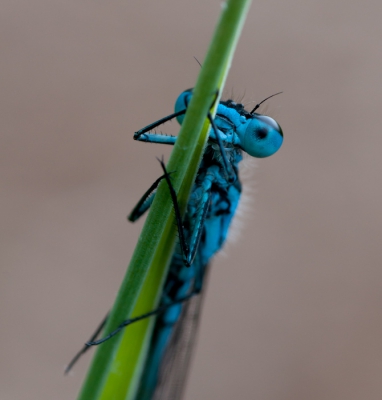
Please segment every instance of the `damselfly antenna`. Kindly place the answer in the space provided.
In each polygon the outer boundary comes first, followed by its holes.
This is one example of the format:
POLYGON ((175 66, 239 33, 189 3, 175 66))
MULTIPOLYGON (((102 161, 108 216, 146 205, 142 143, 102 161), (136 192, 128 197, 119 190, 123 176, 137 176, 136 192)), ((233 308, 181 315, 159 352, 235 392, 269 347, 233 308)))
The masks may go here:
POLYGON ((256 105, 250 113, 251 114, 252 114, 259 108, 261 104, 265 102, 267 100, 279 94, 283 93, 284 92, 279 92, 277 93, 272 95, 266 98, 256 105))

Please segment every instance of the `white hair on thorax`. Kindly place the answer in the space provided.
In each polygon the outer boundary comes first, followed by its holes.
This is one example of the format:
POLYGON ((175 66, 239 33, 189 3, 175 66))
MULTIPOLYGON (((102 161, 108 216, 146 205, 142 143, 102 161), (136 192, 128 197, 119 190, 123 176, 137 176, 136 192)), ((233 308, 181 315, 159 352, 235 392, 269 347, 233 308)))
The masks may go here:
POLYGON ((242 191, 237 209, 230 226, 227 240, 218 254, 225 257, 227 256, 227 248, 233 243, 237 243, 240 239, 245 228, 254 217, 254 208, 256 188, 255 182, 253 178, 254 173, 258 166, 256 159, 243 152, 243 159, 239 165, 239 177, 242 184, 242 191))

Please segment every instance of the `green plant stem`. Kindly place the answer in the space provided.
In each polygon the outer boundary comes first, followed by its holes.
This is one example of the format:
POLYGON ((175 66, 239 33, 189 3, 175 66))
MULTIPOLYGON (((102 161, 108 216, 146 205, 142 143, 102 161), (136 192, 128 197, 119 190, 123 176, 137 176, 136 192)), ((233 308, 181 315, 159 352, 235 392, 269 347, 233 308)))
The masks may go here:
MULTIPOLYGON (((222 13, 205 60, 201 69, 183 124, 167 166, 168 171, 176 171, 172 176, 172 181, 177 194, 182 211, 184 211, 198 168, 208 136, 209 126, 206 116, 216 96, 216 90, 220 92, 228 72, 236 44, 251 0, 228 0, 223 6, 222 13)), ((153 309, 157 306, 173 252, 176 233, 171 201, 165 181, 159 187, 136 248, 104 330, 105 335, 114 330, 119 324, 130 316, 135 316, 153 309)), ((123 332, 98 347, 79 396, 77 400, 122 400, 134 398, 155 318, 149 318, 129 327, 123 332)))

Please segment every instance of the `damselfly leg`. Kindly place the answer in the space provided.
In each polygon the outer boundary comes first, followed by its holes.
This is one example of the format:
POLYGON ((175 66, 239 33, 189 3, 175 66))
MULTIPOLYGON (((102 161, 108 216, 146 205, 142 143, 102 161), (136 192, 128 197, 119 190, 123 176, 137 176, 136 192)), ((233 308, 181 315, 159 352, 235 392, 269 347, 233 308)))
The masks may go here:
MULTIPOLYGON (((208 209, 208 204, 209 197, 207 196, 197 220, 198 229, 192 233, 190 246, 186 243, 184 230, 179 207, 175 191, 172 185, 170 177, 171 172, 167 172, 163 160, 158 160, 164 172, 164 174, 157 179, 145 193, 129 215, 128 219, 133 222, 137 220, 151 205, 157 188, 160 182, 165 179, 169 189, 174 208, 176 221, 178 229, 180 245, 184 256, 184 262, 186 266, 190 266, 195 256, 201 236, 201 230, 206 213, 208 209)), ((108 340, 119 333, 123 329, 129 325, 149 317, 157 315, 164 312, 171 307, 185 302, 194 296, 200 293, 202 286, 202 276, 195 279, 194 286, 190 293, 167 304, 161 305, 156 309, 139 316, 126 320, 122 323, 111 333, 100 339, 96 340, 104 327, 107 319, 107 315, 104 319, 89 340, 85 344, 83 348, 78 352, 65 369, 65 375, 69 372, 81 356, 92 346, 98 345, 108 340)))

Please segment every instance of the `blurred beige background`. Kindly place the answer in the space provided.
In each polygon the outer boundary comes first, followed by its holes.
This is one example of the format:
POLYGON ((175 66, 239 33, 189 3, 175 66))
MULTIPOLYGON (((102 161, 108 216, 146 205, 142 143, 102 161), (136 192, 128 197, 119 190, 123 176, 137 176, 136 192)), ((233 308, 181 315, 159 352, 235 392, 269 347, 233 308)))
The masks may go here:
MULTIPOLYGON (((286 139, 282 150, 275 156, 258 162, 252 178, 245 180, 254 199, 247 212, 240 238, 215 260, 208 288, 197 350, 185 399, 335 400, 379 400, 382 396, 382 227, 381 148, 382 2, 271 0, 254 2, 244 29, 225 90, 239 99, 245 92, 245 102, 258 101, 280 90, 285 92, 268 102, 268 110, 282 125, 286 139)), ((161 171, 154 156, 169 155, 170 148, 133 142, 132 132, 171 112, 178 93, 192 86, 200 69, 192 56, 202 61, 220 10, 221 1, 91 1, 3 0, 1 7, 1 147, 1 239, 0 318, 1 322, 0 399, 75 399, 91 357, 82 358, 71 377, 63 377, 63 368, 111 306, 143 223, 132 225, 125 220, 128 212, 161 171)), ((176 123, 168 124, 161 130, 177 132, 176 123)))

